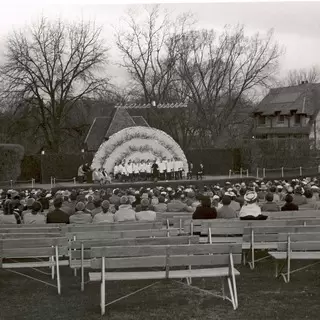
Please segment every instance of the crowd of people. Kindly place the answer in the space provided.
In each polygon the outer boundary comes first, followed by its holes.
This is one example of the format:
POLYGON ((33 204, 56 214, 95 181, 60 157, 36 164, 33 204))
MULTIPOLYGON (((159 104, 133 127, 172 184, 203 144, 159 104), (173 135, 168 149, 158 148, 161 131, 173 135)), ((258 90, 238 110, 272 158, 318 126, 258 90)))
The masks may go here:
POLYGON ((195 170, 192 162, 188 162, 188 170, 185 171, 183 162, 177 158, 165 159, 167 158, 160 158, 152 161, 150 160, 130 160, 126 161, 125 159, 121 162, 117 162, 113 168, 113 172, 108 172, 102 167, 98 169, 92 169, 88 163, 81 165, 78 169, 78 181, 81 183, 85 183, 87 179, 87 174, 92 172, 92 179, 94 183, 102 185, 109 184, 113 181, 125 182, 148 181, 161 181, 180 180, 184 179, 191 180, 195 176, 197 180, 202 179, 204 174, 204 167, 201 162, 195 170))
POLYGON ((234 184, 227 182, 222 186, 218 184, 210 186, 205 186, 201 189, 195 186, 180 186, 176 188, 168 187, 116 189, 78 190, 61 190, 53 194, 49 191, 35 189, 22 191, 12 190, 1 190, 0 224, 32 224, 55 223, 71 223, 76 224, 131 221, 154 221, 165 212, 189 212, 192 219, 213 219, 217 218, 228 219, 267 219, 263 212, 278 211, 290 211, 299 210, 300 206, 316 208, 320 190, 318 179, 306 178, 302 180, 296 179, 289 181, 253 181, 247 184, 243 182, 234 184))

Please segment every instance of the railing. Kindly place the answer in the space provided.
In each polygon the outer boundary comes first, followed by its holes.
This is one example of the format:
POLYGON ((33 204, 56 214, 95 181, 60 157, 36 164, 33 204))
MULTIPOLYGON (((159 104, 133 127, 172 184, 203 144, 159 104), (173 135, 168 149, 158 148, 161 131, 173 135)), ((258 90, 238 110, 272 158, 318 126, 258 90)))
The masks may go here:
MULTIPOLYGON (((251 174, 251 176, 255 176, 258 179, 270 178, 268 179, 277 178, 286 178, 295 177, 312 176, 320 174, 320 164, 319 166, 311 167, 299 167, 291 168, 283 167, 274 169, 262 168, 257 168, 254 173, 251 174)), ((240 171, 239 172, 235 172, 231 170, 229 170, 229 176, 230 178, 235 175, 240 175, 240 178, 245 177, 249 177, 250 175, 248 170, 240 169, 240 171)))
POLYGON ((67 179, 61 179, 53 177, 51 177, 51 181, 50 182, 51 188, 55 187, 58 181, 59 182, 63 182, 61 183, 69 182, 73 182, 73 185, 76 185, 76 177, 71 178, 67 179))
POLYGON ((21 181, 8 180, 6 181, 0 181, 0 186, 3 187, 7 187, 14 188, 15 186, 24 185, 30 185, 30 188, 34 188, 35 186, 35 180, 33 177, 31 180, 21 181))

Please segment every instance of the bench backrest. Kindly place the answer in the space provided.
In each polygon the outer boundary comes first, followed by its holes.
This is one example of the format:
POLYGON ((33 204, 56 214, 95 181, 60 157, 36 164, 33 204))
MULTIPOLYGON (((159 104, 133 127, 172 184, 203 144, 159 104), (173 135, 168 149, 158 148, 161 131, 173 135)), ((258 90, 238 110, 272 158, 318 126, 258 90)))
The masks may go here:
POLYGON ((55 246, 59 247, 59 255, 67 255, 68 251, 68 243, 67 238, 63 237, 57 237, 53 238, 49 238, 21 239, 0 239, 0 258, 19 258, 42 257, 50 257, 55 255, 55 246))
POLYGON ((105 258, 105 269, 127 269, 136 268, 192 266, 225 266, 230 264, 230 254, 232 254, 234 264, 240 264, 242 248, 241 244, 192 244, 190 245, 171 245, 137 246, 119 247, 115 246, 111 247, 95 247, 91 249, 91 268, 101 268, 102 264, 102 258, 105 258))
POLYGON ((66 234, 67 238, 71 240, 79 240, 102 239, 117 239, 124 238, 159 237, 174 236, 178 235, 178 229, 152 229, 150 230, 135 230, 113 231, 100 231, 94 232, 96 231, 88 232, 71 232, 66 234))
POLYGON ((0 227, 0 234, 9 233, 56 233, 61 232, 61 228, 59 227, 47 227, 49 226, 43 227, 37 227, 39 228, 32 227, 30 228, 26 226, 27 227, 17 228, 4 228, 0 227))
POLYGON ((289 248, 291 252, 292 251, 320 251, 320 230, 317 231, 319 232, 308 232, 306 233, 302 231, 303 232, 297 233, 289 233, 279 234, 278 237, 278 251, 288 251, 289 248))
MULTIPOLYGON (((279 234, 288 233, 312 232, 320 231, 320 226, 276 226, 278 227, 270 226, 264 227, 248 227, 244 228, 243 241, 246 242, 251 242, 252 240, 257 243, 258 242, 276 242, 280 241, 279 238, 279 234)), ((287 241, 285 239, 281 241, 287 241)))
MULTIPOLYGON (((164 245, 195 244, 199 243, 199 236, 180 236, 178 237, 169 237, 147 238, 135 238, 117 239, 95 240, 79 240, 71 242, 70 249, 80 249, 84 251, 83 259, 90 259, 90 249, 94 247, 98 247, 119 246, 120 247, 127 246, 156 245, 164 245)), ((71 250, 71 259, 81 259, 81 252, 78 250, 71 250)))
POLYGON ((0 239, 15 239, 32 238, 46 238, 59 237, 63 235, 60 233, 41 233, 37 232, 39 233, 8 233, 0 234, 0 239))
POLYGON ((43 228, 54 227, 61 228, 67 225, 65 224, 59 224, 52 223, 48 224, 0 224, 0 229, 18 228, 26 228, 28 229, 33 228, 37 229, 38 228, 43 228))
POLYGON ((132 223, 109 223, 79 225, 69 225, 64 227, 65 232, 71 233, 74 232, 85 232, 106 231, 111 231, 134 230, 141 230, 160 229, 163 227, 162 222, 136 222, 132 223))
POLYGON ((184 232, 188 233, 195 232, 201 232, 205 228, 214 230, 216 228, 241 228, 252 226, 285 226, 289 225, 298 226, 318 224, 320 225, 320 219, 306 220, 301 219, 297 220, 293 219, 294 220, 267 220, 263 221, 255 220, 250 220, 228 219, 214 219, 212 220, 194 220, 186 221, 184 228, 184 232))
POLYGON ((299 211, 291 211, 271 212, 264 212, 263 214, 268 216, 270 220, 271 219, 275 219, 292 218, 305 218, 320 217, 320 211, 318 210, 312 209, 308 208, 310 209, 299 211))

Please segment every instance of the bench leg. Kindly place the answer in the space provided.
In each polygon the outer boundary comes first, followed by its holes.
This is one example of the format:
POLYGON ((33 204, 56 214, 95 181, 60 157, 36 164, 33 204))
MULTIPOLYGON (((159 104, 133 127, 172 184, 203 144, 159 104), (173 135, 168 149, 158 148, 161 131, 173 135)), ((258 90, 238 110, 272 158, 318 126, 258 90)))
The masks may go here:
POLYGON ((226 298, 225 291, 225 279, 227 278, 223 277, 222 280, 222 292, 223 300, 227 299, 226 298))
POLYGON ((54 257, 53 255, 50 259, 51 262, 53 263, 51 269, 51 274, 53 280, 55 276, 55 268, 54 261, 54 257))
POLYGON ((101 309, 101 315, 104 315, 105 313, 105 307, 106 303, 105 302, 105 259, 106 258, 102 257, 102 261, 101 276, 101 299, 100 303, 101 309))
POLYGON ((60 276, 59 261, 58 246, 56 246, 55 249, 55 253, 56 253, 55 257, 57 278, 57 283, 58 293, 60 296, 61 292, 61 283, 60 276))
POLYGON ((228 282, 229 290, 232 304, 235 311, 237 308, 237 307, 234 295, 233 290, 232 282, 230 277, 227 278, 228 282))
POLYGON ((279 261, 275 260, 275 278, 278 278, 278 262, 279 261))

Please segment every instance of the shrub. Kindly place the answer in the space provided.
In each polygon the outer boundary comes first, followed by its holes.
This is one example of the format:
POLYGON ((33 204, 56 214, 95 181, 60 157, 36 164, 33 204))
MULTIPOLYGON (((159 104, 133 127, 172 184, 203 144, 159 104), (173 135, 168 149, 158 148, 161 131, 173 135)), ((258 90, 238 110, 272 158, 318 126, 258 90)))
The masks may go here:
POLYGON ((16 181, 20 175, 21 171, 21 162, 23 158, 24 154, 24 149, 21 145, 15 144, 0 144, 0 181, 9 181, 11 180, 16 181))

